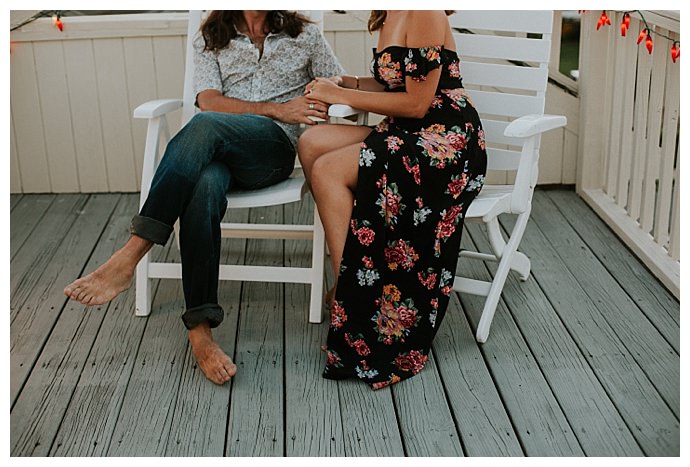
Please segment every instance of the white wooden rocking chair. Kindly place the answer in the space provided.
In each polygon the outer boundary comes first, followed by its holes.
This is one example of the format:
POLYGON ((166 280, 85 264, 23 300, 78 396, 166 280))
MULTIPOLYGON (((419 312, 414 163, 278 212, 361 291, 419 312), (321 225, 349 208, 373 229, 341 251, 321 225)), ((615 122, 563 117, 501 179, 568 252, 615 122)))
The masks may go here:
MULTIPOLYGON (((310 298, 309 321, 315 323, 321 322, 325 253, 325 238, 322 224, 315 206, 314 211, 314 221, 312 225, 290 225, 221 223, 221 235, 225 238, 249 238, 312 239, 312 265, 307 268, 234 265, 220 264, 219 280, 232 280, 300 283, 311 284, 310 298)), ((193 86, 194 65, 192 41, 201 24, 202 11, 198 10, 189 13, 183 98, 157 100, 144 103, 135 109, 134 118, 148 119, 148 125, 142 174, 140 208, 146 200, 154 173, 170 137, 166 115, 178 109, 182 108, 182 127, 190 120, 195 112, 193 86)), ((227 196, 229 209, 259 207, 279 205, 300 201, 307 192, 304 177, 298 165, 290 178, 278 184, 260 190, 244 191, 231 191, 227 196)), ((147 316, 151 310, 151 281, 156 278, 181 279, 181 264, 151 262, 150 255, 146 255, 136 269, 136 296, 135 313, 139 316, 147 316)), ((306 12, 314 22, 322 26, 323 16, 321 11, 306 12)))
MULTIPOLYGON (((455 34, 463 82, 482 119, 486 136, 489 170, 514 172, 513 184, 486 185, 466 213, 465 221, 485 224, 492 249, 490 253, 461 251, 460 256, 488 261, 500 262, 492 282, 456 276, 453 287, 458 292, 487 296, 476 333, 477 342, 483 343, 487 340, 491 323, 509 271, 514 270, 522 281, 528 280, 531 265, 528 257, 517 250, 529 219, 533 191, 537 181, 541 133, 564 126, 567 120, 564 116, 544 115, 553 22, 553 11, 458 11, 449 18, 453 27, 464 32, 455 34), (507 241, 502 234, 498 219, 501 214, 517 215, 516 223, 507 241)), ((352 110, 347 106, 332 106, 329 113, 333 116, 345 115, 352 110)))

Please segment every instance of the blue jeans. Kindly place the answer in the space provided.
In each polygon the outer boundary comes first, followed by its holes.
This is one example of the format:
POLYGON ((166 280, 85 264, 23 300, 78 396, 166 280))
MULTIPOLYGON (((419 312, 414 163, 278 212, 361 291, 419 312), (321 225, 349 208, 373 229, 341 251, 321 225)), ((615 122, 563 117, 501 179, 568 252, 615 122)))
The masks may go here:
POLYGON ((250 114, 243 115, 211 112, 203 112, 194 116, 169 143, 153 178, 149 194, 139 214, 132 219, 131 233, 164 246, 172 232, 175 221, 180 220, 180 246, 183 286, 186 308, 182 319, 188 330, 206 320, 214 328, 221 323, 224 314, 217 297, 220 254, 220 224, 227 207, 226 192, 232 188, 257 189, 277 183, 289 177, 294 167, 295 149, 282 129, 269 118, 250 114))

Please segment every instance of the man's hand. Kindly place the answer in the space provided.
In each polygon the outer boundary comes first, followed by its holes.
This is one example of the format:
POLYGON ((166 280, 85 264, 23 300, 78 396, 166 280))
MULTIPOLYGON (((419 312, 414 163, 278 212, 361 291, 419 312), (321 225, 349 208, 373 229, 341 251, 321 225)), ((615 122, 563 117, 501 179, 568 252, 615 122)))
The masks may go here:
POLYGON ((303 96, 300 96, 281 104, 275 104, 275 118, 283 122, 292 124, 301 123, 312 125, 316 123, 313 119, 322 120, 328 119, 328 106, 320 101, 303 96))

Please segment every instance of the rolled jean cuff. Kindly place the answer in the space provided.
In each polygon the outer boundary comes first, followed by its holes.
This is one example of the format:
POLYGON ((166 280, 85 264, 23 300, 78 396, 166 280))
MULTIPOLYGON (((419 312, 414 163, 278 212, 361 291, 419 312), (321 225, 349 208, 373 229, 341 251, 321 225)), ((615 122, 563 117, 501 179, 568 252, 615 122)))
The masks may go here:
POLYGON ((210 327, 214 328, 220 325, 224 317, 224 310, 217 304, 206 304, 188 309, 182 316, 183 323, 187 329, 191 329, 204 322, 204 321, 208 321, 210 327))
POLYGON ((159 245, 165 245, 173 230, 171 226, 152 218, 138 215, 132 218, 130 229, 130 233, 159 245))

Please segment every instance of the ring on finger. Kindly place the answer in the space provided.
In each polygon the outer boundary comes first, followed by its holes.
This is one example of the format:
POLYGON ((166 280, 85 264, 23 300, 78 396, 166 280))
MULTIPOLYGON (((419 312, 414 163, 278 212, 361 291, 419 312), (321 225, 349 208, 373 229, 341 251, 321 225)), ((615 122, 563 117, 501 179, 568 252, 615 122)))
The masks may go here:
POLYGON ((314 103, 309 103, 309 110, 314 110, 314 103))

